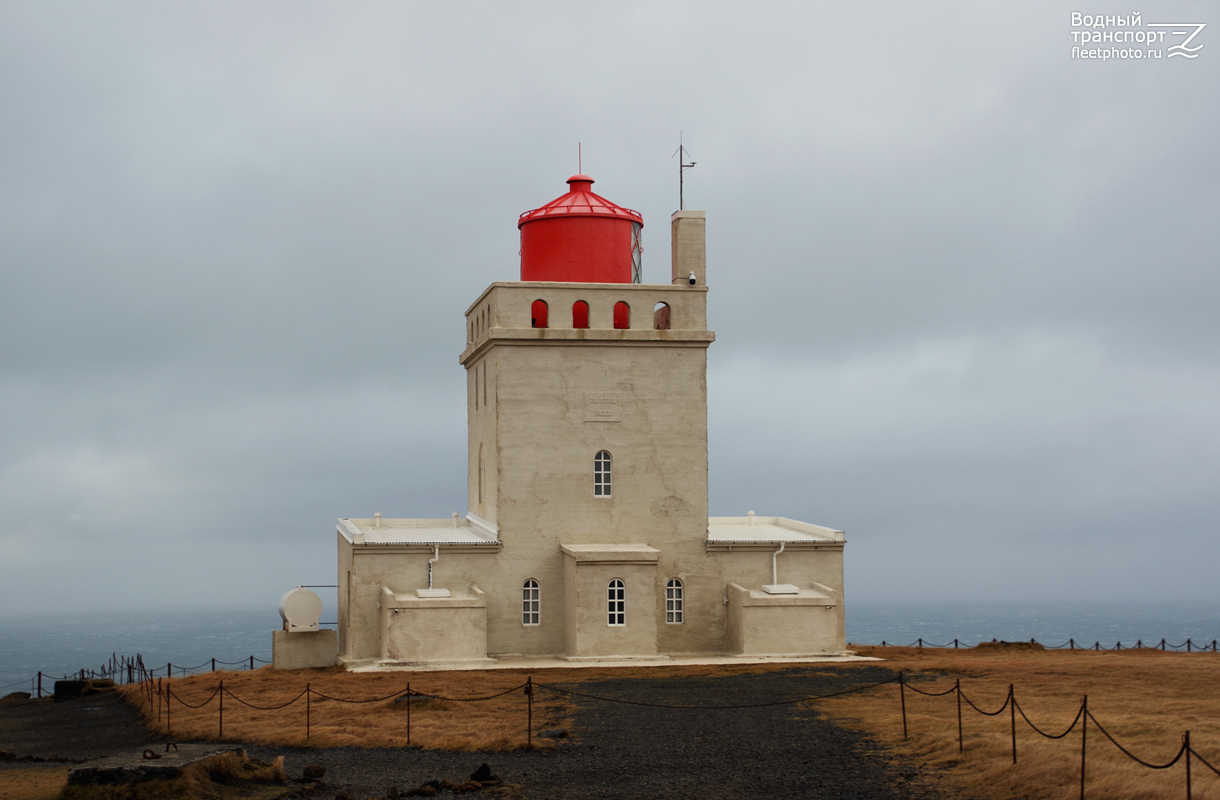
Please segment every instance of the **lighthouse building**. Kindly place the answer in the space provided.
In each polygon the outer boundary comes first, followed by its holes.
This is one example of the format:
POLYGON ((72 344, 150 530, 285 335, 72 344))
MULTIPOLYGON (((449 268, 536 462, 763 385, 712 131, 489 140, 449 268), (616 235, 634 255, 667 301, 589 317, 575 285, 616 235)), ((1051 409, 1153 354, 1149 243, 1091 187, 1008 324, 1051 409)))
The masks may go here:
POLYGON ((684 210, 673 214, 670 283, 641 283, 641 216, 595 194, 590 176, 574 175, 566 195, 521 216, 521 280, 492 283, 466 311, 466 343, 459 359, 467 374, 468 456, 468 513, 441 519, 386 518, 342 519, 338 522, 339 656, 342 663, 396 665, 480 664, 520 656, 558 656, 568 660, 659 659, 674 655, 796 656, 844 653, 842 532, 779 516, 708 517, 707 350, 716 337, 706 326, 705 212, 684 210))

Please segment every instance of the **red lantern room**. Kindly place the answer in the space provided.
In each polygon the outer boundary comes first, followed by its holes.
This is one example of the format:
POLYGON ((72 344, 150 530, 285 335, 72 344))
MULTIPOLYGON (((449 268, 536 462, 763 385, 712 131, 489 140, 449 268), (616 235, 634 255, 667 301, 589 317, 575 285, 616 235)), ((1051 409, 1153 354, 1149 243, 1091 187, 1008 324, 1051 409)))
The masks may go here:
POLYGON ((521 232, 521 281, 539 281, 609 283, 640 283, 642 215, 635 211, 621 207, 592 192, 593 179, 587 175, 578 174, 568 178, 569 192, 542 207, 521 214, 518 225, 521 232))

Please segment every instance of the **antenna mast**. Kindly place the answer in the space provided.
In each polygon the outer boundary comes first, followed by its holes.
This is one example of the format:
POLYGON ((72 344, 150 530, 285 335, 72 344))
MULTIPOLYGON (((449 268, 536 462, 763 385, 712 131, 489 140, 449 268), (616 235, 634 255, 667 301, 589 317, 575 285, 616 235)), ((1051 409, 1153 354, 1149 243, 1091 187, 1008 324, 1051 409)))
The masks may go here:
POLYGON ((684 171, 695 166, 696 162, 685 163, 689 155, 682 143, 682 131, 680 131, 680 145, 678 150, 673 154, 679 156, 679 169, 680 199, 679 210, 684 210, 684 171))

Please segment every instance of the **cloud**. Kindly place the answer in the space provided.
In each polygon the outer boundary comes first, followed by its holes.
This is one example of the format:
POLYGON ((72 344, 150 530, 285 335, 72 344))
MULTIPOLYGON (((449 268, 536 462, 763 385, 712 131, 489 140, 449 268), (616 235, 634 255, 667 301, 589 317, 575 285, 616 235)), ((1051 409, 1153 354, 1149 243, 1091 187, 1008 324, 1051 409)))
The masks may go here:
MULTIPOLYGON (((580 149, 599 193, 644 213, 645 280, 668 281, 668 215, 676 208, 678 132, 699 165, 686 173, 686 205, 708 211, 712 493, 713 513, 784 513, 848 530, 849 595, 928 593, 928 577, 964 596, 1018 596, 1030 589, 1088 598, 1141 582, 1185 595, 1206 593, 1201 564, 1220 514, 1210 486, 1217 448, 1217 199, 1220 62, 1208 57, 1123 63, 1071 60, 1070 7, 1045 1, 1014 9, 953 2, 830 7, 669 1, 615 6, 379 3, 344 4, 10 3, 0 24, 0 199, 0 442, 0 498, 9 523, 0 562, 0 608, 87 587, 113 608, 163 599, 164 591, 249 604, 333 572, 332 520, 353 513, 444 515, 465 503, 461 313, 489 282, 517 277, 517 215, 560 195, 580 149), (197 565, 171 580, 161 564, 197 565)), ((1208 5, 1179 5, 1181 14, 1207 22, 1208 5)))

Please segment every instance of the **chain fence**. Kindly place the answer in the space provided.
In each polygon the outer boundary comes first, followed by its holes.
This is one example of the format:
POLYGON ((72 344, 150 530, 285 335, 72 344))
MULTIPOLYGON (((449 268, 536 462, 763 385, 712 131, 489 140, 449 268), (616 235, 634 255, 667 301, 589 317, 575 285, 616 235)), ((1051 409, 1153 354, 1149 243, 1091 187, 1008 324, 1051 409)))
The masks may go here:
POLYGON ((1007 710, 1010 717, 1011 758, 1013 766, 1018 763, 1017 732, 1018 715, 1030 729, 1043 738, 1054 740, 1064 739, 1079 727, 1080 734, 1080 756, 1079 797, 1084 800, 1086 794, 1088 727, 1090 723, 1122 754, 1143 767, 1155 770, 1165 770, 1183 761, 1184 767, 1185 795, 1188 800, 1192 800, 1193 793, 1192 776, 1192 759, 1219 777, 1220 772, 1190 745, 1190 730, 1184 731, 1179 749, 1169 761, 1162 763, 1149 762, 1136 756, 1105 729, 1088 708, 1088 695, 1083 696, 1079 707, 1070 723, 1061 732, 1051 733, 1034 723, 1018 702, 1013 684, 1009 684, 1007 695, 1002 705, 994 711, 984 710, 966 695, 961 686, 961 679, 956 679, 953 686, 943 691, 934 691, 919 689, 906 680, 905 673, 900 671, 898 678, 903 736, 904 741, 909 738, 906 692, 910 691, 928 697, 944 697, 953 693, 956 699, 958 752, 964 754, 963 704, 985 716, 997 716, 1007 710))
POLYGON ((175 702, 183 708, 198 710, 216 701, 216 735, 219 740, 224 738, 224 701, 226 697, 249 708, 262 711, 281 711, 304 701, 306 740, 313 734, 313 698, 348 704, 362 704, 392 702, 405 704, 405 745, 412 745, 411 710, 412 698, 465 703, 474 703, 496 699, 520 692, 525 699, 526 719, 524 738, 527 750, 533 747, 534 698, 537 690, 548 691, 557 696, 577 697, 594 701, 663 709, 702 710, 744 710, 804 703, 866 691, 899 681, 901 676, 870 684, 819 695, 805 695, 771 702, 721 705, 689 705, 635 701, 596 695, 549 684, 536 683, 530 675, 525 682, 494 693, 470 697, 450 696, 413 690, 408 681, 403 689, 386 695, 368 698, 339 697, 313 690, 310 683, 292 699, 273 705, 261 705, 239 696, 224 686, 221 679, 202 700, 189 701, 178 694, 164 678, 151 678, 140 685, 151 716, 155 713, 157 725, 164 720, 167 734, 173 734, 172 712, 175 702))
MULTIPOLYGON (((184 676, 216 671, 223 667, 252 670, 272 662, 252 655, 236 661, 226 661, 213 658, 193 666, 183 666, 167 662, 165 666, 148 667, 140 654, 130 657, 113 654, 109 661, 94 669, 81 669, 74 673, 57 676, 40 671, 31 679, 0 685, 0 690, 29 685, 32 694, 39 697, 49 693, 45 687, 45 681, 108 679, 120 684, 137 682, 163 674, 167 677, 184 676)), ((1112 646, 1103 646, 1099 640, 1090 645, 1071 638, 1066 642, 1056 645, 1040 645, 1047 649, 1118 651, 1147 648, 1180 652, 1219 652, 1220 644, 1216 639, 1201 643, 1188 638, 1180 644, 1171 644, 1164 638, 1154 644, 1145 644, 1141 639, 1130 645, 1119 641, 1112 646)), ((988 642, 968 643, 957 638, 942 645, 920 638, 908 644, 891 643, 883 639, 878 645, 850 642, 848 646, 871 646, 946 649, 972 648, 988 642)), ((1032 638, 1029 644, 1040 644, 1032 638)))
MULTIPOLYGON (((1186 799, 1193 800, 1192 764, 1197 764, 1219 777, 1220 772, 1191 745, 1189 729, 1183 732, 1179 749, 1170 760, 1160 763, 1142 760, 1116 739, 1088 709, 1088 698, 1085 694, 1075 715, 1061 732, 1049 732, 1034 722, 1019 703, 1012 683, 1001 706, 993 711, 982 708, 962 690, 960 677, 951 687, 940 691, 921 689, 908 682, 904 672, 889 680, 822 695, 809 695, 762 703, 722 705, 688 705, 635 701, 592 694, 555 685, 536 683, 531 676, 523 683, 495 693, 472 697, 452 697, 413 690, 408 681, 402 690, 381 696, 366 698, 340 697, 313 690, 310 683, 290 701, 266 706, 231 692, 220 678, 206 698, 192 703, 174 691, 171 680, 224 666, 250 670, 268 662, 253 656, 237 661, 210 660, 189 668, 171 664, 150 668, 139 654, 129 658, 115 655, 98 669, 84 669, 56 680, 110 679, 118 683, 137 684, 158 724, 164 719, 167 733, 172 735, 172 712, 175 703, 184 708, 198 710, 216 702, 216 738, 224 739, 224 698, 255 710, 270 712, 285 710, 303 701, 307 740, 312 733, 315 698, 340 703, 370 704, 388 702, 405 703, 406 745, 411 745, 411 699, 429 699, 472 704, 521 692, 526 704, 525 747, 533 748, 533 707, 535 692, 540 689, 559 696, 576 697, 591 701, 669 709, 703 710, 750 709, 803 703, 871 690, 892 683, 898 683, 903 739, 909 738, 907 692, 930 697, 955 696, 959 754, 964 752, 964 711, 966 707, 983 716, 997 716, 1008 710, 1010 721, 1011 757, 1014 766, 1018 760, 1017 718, 1043 739, 1061 740, 1080 729, 1080 799, 1085 798, 1088 748, 1088 728, 1090 723, 1118 752, 1147 769, 1162 770, 1183 764, 1186 799)), ((1191 652, 1216 651, 1216 640, 1201 646, 1188 639, 1181 645, 1170 645, 1163 638, 1155 649, 1191 652)), ((1070 638, 1067 643, 1047 649, 1116 650, 1143 648, 1142 640, 1131 647, 1118 642, 1114 648, 1103 648, 1099 643, 1083 648, 1070 638)), ((920 639, 904 647, 957 648, 964 646, 958 639, 940 646, 920 639)), ((43 679, 53 677, 39 671, 34 685, 39 698, 44 694, 43 679)))
MULTIPOLYGON (((1088 645, 1070 638, 1067 642, 1057 645, 1047 645, 1038 643, 1035 639, 1030 639, 1028 643, 1052 650, 1059 649, 1105 651, 1119 651, 1137 649, 1157 649, 1164 651, 1187 652, 1218 652, 1218 643, 1216 639, 1203 643, 1196 642, 1189 638, 1179 645, 1168 644, 1164 638, 1155 644, 1146 644, 1139 640, 1134 644, 1125 644, 1119 640, 1113 647, 1103 646, 1100 641, 1088 645)), ((1025 642, 1002 642, 995 640, 978 642, 973 645, 956 638, 944 644, 937 644, 920 638, 908 644, 890 643, 883 639, 879 645, 872 645, 860 643, 849 643, 848 647, 867 646, 946 649, 970 648, 988 644, 1021 644, 1025 642)))
POLYGON ((83 668, 70 674, 56 675, 38 671, 33 678, 1 686, 0 690, 29 685, 31 696, 39 698, 52 693, 54 682, 72 680, 110 680, 119 685, 139 683, 162 674, 166 677, 181 677, 208 672, 217 672, 218 668, 233 667, 239 670, 252 670, 272 662, 251 655, 238 661, 226 661, 212 658, 200 664, 188 667, 167 662, 165 666, 149 667, 140 654, 128 657, 113 654, 109 660, 96 668, 83 668))

